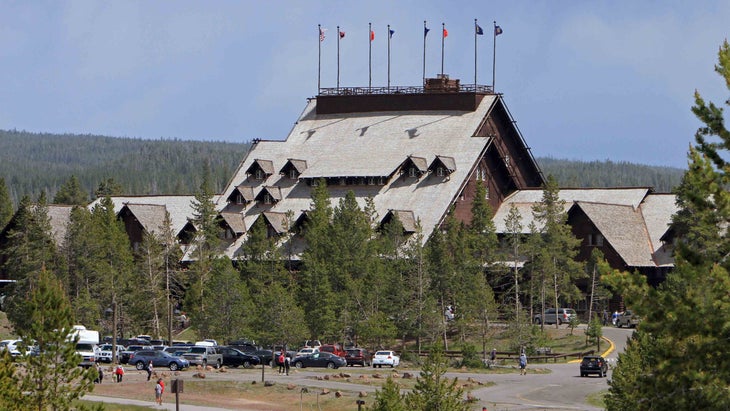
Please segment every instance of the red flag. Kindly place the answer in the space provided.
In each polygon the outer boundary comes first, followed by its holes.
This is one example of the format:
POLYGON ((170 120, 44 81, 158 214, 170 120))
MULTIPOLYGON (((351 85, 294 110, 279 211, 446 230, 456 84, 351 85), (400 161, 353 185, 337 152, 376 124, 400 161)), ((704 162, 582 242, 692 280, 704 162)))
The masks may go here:
POLYGON ((373 41, 375 37, 374 31, 371 30, 370 33, 370 41, 373 41))
POLYGON ((444 28, 443 31, 443 36, 444 38, 448 37, 448 30, 444 28))
POLYGON ((346 37, 345 36, 345 32, 344 31, 340 31, 339 33, 339 37, 342 38, 346 37))

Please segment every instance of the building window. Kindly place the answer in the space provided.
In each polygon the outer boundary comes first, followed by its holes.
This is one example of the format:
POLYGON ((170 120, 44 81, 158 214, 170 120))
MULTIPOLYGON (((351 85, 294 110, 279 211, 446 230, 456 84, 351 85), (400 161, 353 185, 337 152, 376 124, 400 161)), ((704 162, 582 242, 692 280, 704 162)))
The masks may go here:
POLYGON ((487 185, 485 185, 485 199, 488 200, 489 200, 490 196, 489 186, 487 185))
POLYGON ((409 177, 416 177, 417 175, 417 171, 415 167, 410 167, 409 170, 409 177))
POLYGON ((243 204, 244 202, 243 196, 239 193, 237 193, 235 199, 236 204, 243 204))
POLYGON ((264 193, 264 204, 272 204, 272 196, 271 198, 270 194, 266 193, 265 195, 264 193))
POLYGON ((255 172, 255 178, 260 180, 264 179, 264 173, 262 169, 258 168, 255 172))
POLYGON ((339 180, 339 185, 343 185, 342 186, 346 185, 346 178, 342 177, 340 177, 339 180))
POLYGON ((436 168, 436 175, 439 177, 443 177, 445 173, 443 167, 440 166, 436 168))
POLYGON ((589 246, 599 246, 597 247, 603 246, 603 236, 599 233, 595 234, 588 234, 587 240, 589 246))
POLYGON ((298 175, 296 169, 292 168, 289 171, 289 178, 292 179, 297 179, 298 177, 298 175))

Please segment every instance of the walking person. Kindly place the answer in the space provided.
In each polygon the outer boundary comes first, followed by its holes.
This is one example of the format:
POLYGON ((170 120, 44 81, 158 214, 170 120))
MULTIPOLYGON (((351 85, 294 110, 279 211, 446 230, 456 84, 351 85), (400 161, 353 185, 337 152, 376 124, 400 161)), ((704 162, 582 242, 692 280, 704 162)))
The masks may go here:
POLYGON ((279 367, 279 371, 278 369, 279 374, 283 374, 285 371, 285 355, 283 351, 282 349, 282 351, 278 357, 277 356, 277 360, 279 367))
POLYGON ((116 369, 115 369, 114 373, 116 377, 116 381, 117 383, 121 383, 123 379, 124 371, 123 367, 121 365, 117 365, 116 369))
POLYGON ((164 389, 162 383, 162 378, 158 379, 155 388, 155 398, 156 402, 158 405, 162 405, 162 394, 164 389))
POLYGON ((148 375, 147 377, 147 381, 150 381, 153 371, 153 364, 151 360, 150 360, 145 369, 146 369, 148 375))
POLYGON ((285 365, 285 371, 287 376, 289 375, 290 367, 290 357, 285 355, 284 363, 285 365))
POLYGON ((496 363, 497 352, 496 348, 493 348, 490 354, 490 366, 494 366, 496 363))
POLYGON ((526 375, 527 357, 524 351, 523 351, 519 357, 520 375, 526 375))

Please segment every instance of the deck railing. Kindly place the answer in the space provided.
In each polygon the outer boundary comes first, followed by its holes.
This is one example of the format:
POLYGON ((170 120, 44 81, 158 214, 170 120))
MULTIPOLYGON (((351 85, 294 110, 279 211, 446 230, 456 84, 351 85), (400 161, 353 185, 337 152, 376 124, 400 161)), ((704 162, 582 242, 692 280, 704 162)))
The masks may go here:
POLYGON ((425 86, 402 86, 380 87, 354 87, 322 88, 319 89, 319 95, 324 96, 355 95, 376 95, 399 94, 410 94, 447 93, 469 93, 471 92, 493 94, 493 87, 489 85, 469 84, 460 84, 457 90, 442 90, 432 89, 426 90, 425 86))

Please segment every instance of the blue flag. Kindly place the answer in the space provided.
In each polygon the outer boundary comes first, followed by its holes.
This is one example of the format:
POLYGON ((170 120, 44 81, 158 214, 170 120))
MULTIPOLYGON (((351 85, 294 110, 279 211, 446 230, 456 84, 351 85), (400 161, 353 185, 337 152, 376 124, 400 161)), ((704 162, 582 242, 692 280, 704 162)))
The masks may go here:
POLYGON ((393 33, 394 35, 394 30, 390 29, 392 30, 389 30, 389 35, 392 39, 393 33))
POLYGON ((428 33, 431 30, 426 27, 424 27, 424 37, 426 37, 428 33))
POLYGON ((475 24, 475 28, 477 36, 478 35, 483 35, 483 29, 477 24, 475 24))
POLYGON ((495 34, 495 36, 502 34, 503 32, 502 28, 499 26, 495 26, 494 30, 495 34))

